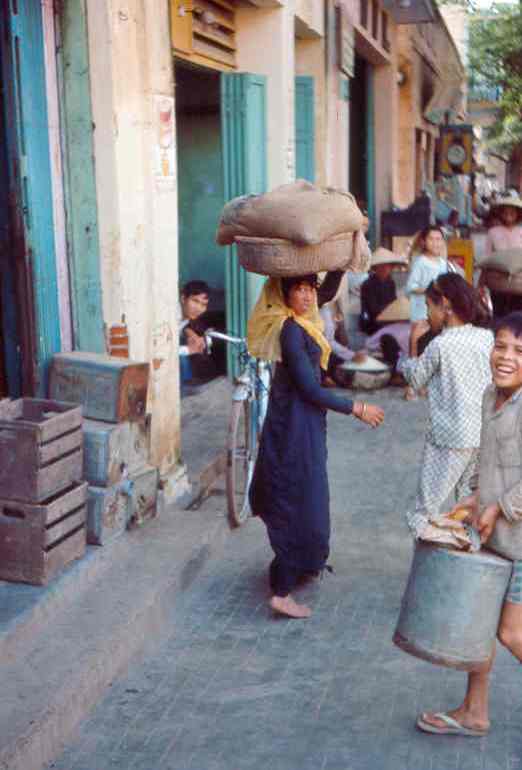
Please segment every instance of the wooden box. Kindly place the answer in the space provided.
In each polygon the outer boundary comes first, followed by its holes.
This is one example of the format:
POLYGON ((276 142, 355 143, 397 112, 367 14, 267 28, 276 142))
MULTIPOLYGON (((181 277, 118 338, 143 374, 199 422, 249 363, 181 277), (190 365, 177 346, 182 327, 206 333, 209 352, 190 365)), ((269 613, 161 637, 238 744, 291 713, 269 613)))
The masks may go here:
POLYGON ((87 543, 93 545, 106 545, 109 541, 123 533, 126 529, 130 516, 130 485, 119 484, 108 487, 101 487, 89 486, 87 500, 87 543))
POLYGON ((32 504, 0 499, 0 579, 10 581, 31 583, 37 585, 43 585, 66 565, 84 554, 86 546, 86 529, 85 531, 87 485, 83 483, 57 495, 40 504, 32 504))
POLYGON ((158 469, 150 466, 130 476, 130 480, 132 483, 130 502, 130 512, 129 527, 141 526, 146 521, 155 517, 157 513, 158 482, 159 478, 158 469))
POLYGON ((83 424, 84 440, 84 478, 90 485, 100 487, 108 487, 119 482, 128 475, 140 470, 146 466, 149 460, 150 440, 150 431, 145 421, 116 423, 117 424, 91 420, 84 420, 83 424))
POLYGON ((39 503, 71 486, 72 483, 82 479, 83 467, 82 447, 83 443, 81 406, 48 400, 24 398, 0 404, 0 498, 15 499, 33 503, 39 503))
POLYGON ((84 417, 114 423, 139 420, 145 416, 149 375, 149 363, 140 363, 95 353, 73 352, 54 355, 52 362, 49 380, 49 392, 52 398, 82 405, 84 417))

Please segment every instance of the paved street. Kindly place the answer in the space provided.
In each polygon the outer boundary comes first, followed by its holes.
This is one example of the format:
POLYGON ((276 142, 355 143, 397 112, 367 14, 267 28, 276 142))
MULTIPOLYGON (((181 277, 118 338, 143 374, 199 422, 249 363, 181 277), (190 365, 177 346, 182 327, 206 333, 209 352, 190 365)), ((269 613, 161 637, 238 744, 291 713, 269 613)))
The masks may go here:
MULTIPOLYGON (((372 399, 385 405, 387 422, 380 431, 371 431, 344 416, 330 415, 329 428, 333 528, 331 561, 336 573, 300 591, 315 611, 308 622, 273 618, 267 607, 266 570, 270 557, 263 526, 255 519, 229 537, 215 556, 208 560, 192 588, 182 594, 172 618, 172 634, 155 657, 135 664, 124 679, 115 682, 74 741, 52 766, 56 770, 493 770, 514 770, 522 765, 522 671, 503 651, 498 656, 493 678, 491 712, 493 726, 489 737, 481 739, 426 736, 416 731, 413 721, 421 708, 443 709, 459 702, 466 676, 415 660, 393 647, 391 640, 412 548, 403 523, 403 512, 413 497, 421 447, 425 402, 404 403, 399 391, 389 390, 372 399)), ((209 517, 222 515, 225 500, 219 491, 204 504, 209 517)))

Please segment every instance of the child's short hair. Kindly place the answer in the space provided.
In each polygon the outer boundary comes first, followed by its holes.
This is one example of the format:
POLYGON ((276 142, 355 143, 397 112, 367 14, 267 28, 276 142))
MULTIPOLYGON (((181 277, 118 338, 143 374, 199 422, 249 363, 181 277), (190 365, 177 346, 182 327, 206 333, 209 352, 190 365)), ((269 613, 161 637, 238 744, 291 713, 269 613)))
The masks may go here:
POLYGON ((509 331, 517 338, 522 338, 522 311, 515 311, 495 321, 494 326, 494 333, 495 338, 499 332, 504 329, 509 331))
POLYGON ((182 289, 182 295, 186 298, 194 295, 207 294, 207 296, 210 292, 209 286, 206 282, 199 280, 193 280, 186 283, 182 289))

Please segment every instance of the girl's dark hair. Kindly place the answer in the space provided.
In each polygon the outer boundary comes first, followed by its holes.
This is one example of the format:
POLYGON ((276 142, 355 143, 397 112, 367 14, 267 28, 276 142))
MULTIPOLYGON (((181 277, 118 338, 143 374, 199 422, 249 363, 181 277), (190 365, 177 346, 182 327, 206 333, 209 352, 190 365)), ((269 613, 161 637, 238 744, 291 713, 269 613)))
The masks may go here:
POLYGON ((308 284, 312 289, 317 289, 318 285, 318 279, 317 274, 309 274, 301 276, 294 276, 283 278, 281 284, 283 295, 286 303, 288 300, 290 291, 292 287, 303 283, 308 284))
POLYGON ((441 305, 445 297, 448 301, 453 311, 463 323, 471 323, 476 326, 488 327, 490 323, 489 314, 476 289, 469 284, 463 277, 456 273, 446 273, 441 275, 435 280, 431 282, 426 291, 426 295, 435 305, 441 305))
POLYGON ((439 232, 445 241, 445 235, 443 230, 440 226, 436 225, 432 225, 427 227, 422 230, 420 234, 420 237, 424 242, 430 232, 435 231, 439 232))
POLYGON ((504 329, 509 331, 517 338, 522 338, 522 312, 518 311, 508 314, 508 315, 496 320, 493 327, 495 336, 499 333, 499 331, 504 329))

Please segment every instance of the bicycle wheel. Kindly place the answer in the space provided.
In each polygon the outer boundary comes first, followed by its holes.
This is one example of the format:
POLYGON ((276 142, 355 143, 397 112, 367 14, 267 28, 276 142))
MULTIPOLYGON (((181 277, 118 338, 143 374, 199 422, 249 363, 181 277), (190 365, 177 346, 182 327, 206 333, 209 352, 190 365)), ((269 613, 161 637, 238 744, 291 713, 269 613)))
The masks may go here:
POLYGON ((253 472, 257 447, 257 442, 252 435, 252 409, 249 401, 233 401, 228 434, 226 484, 228 517, 230 526, 234 528, 239 526, 250 516, 250 507, 248 497, 248 492, 253 472))

